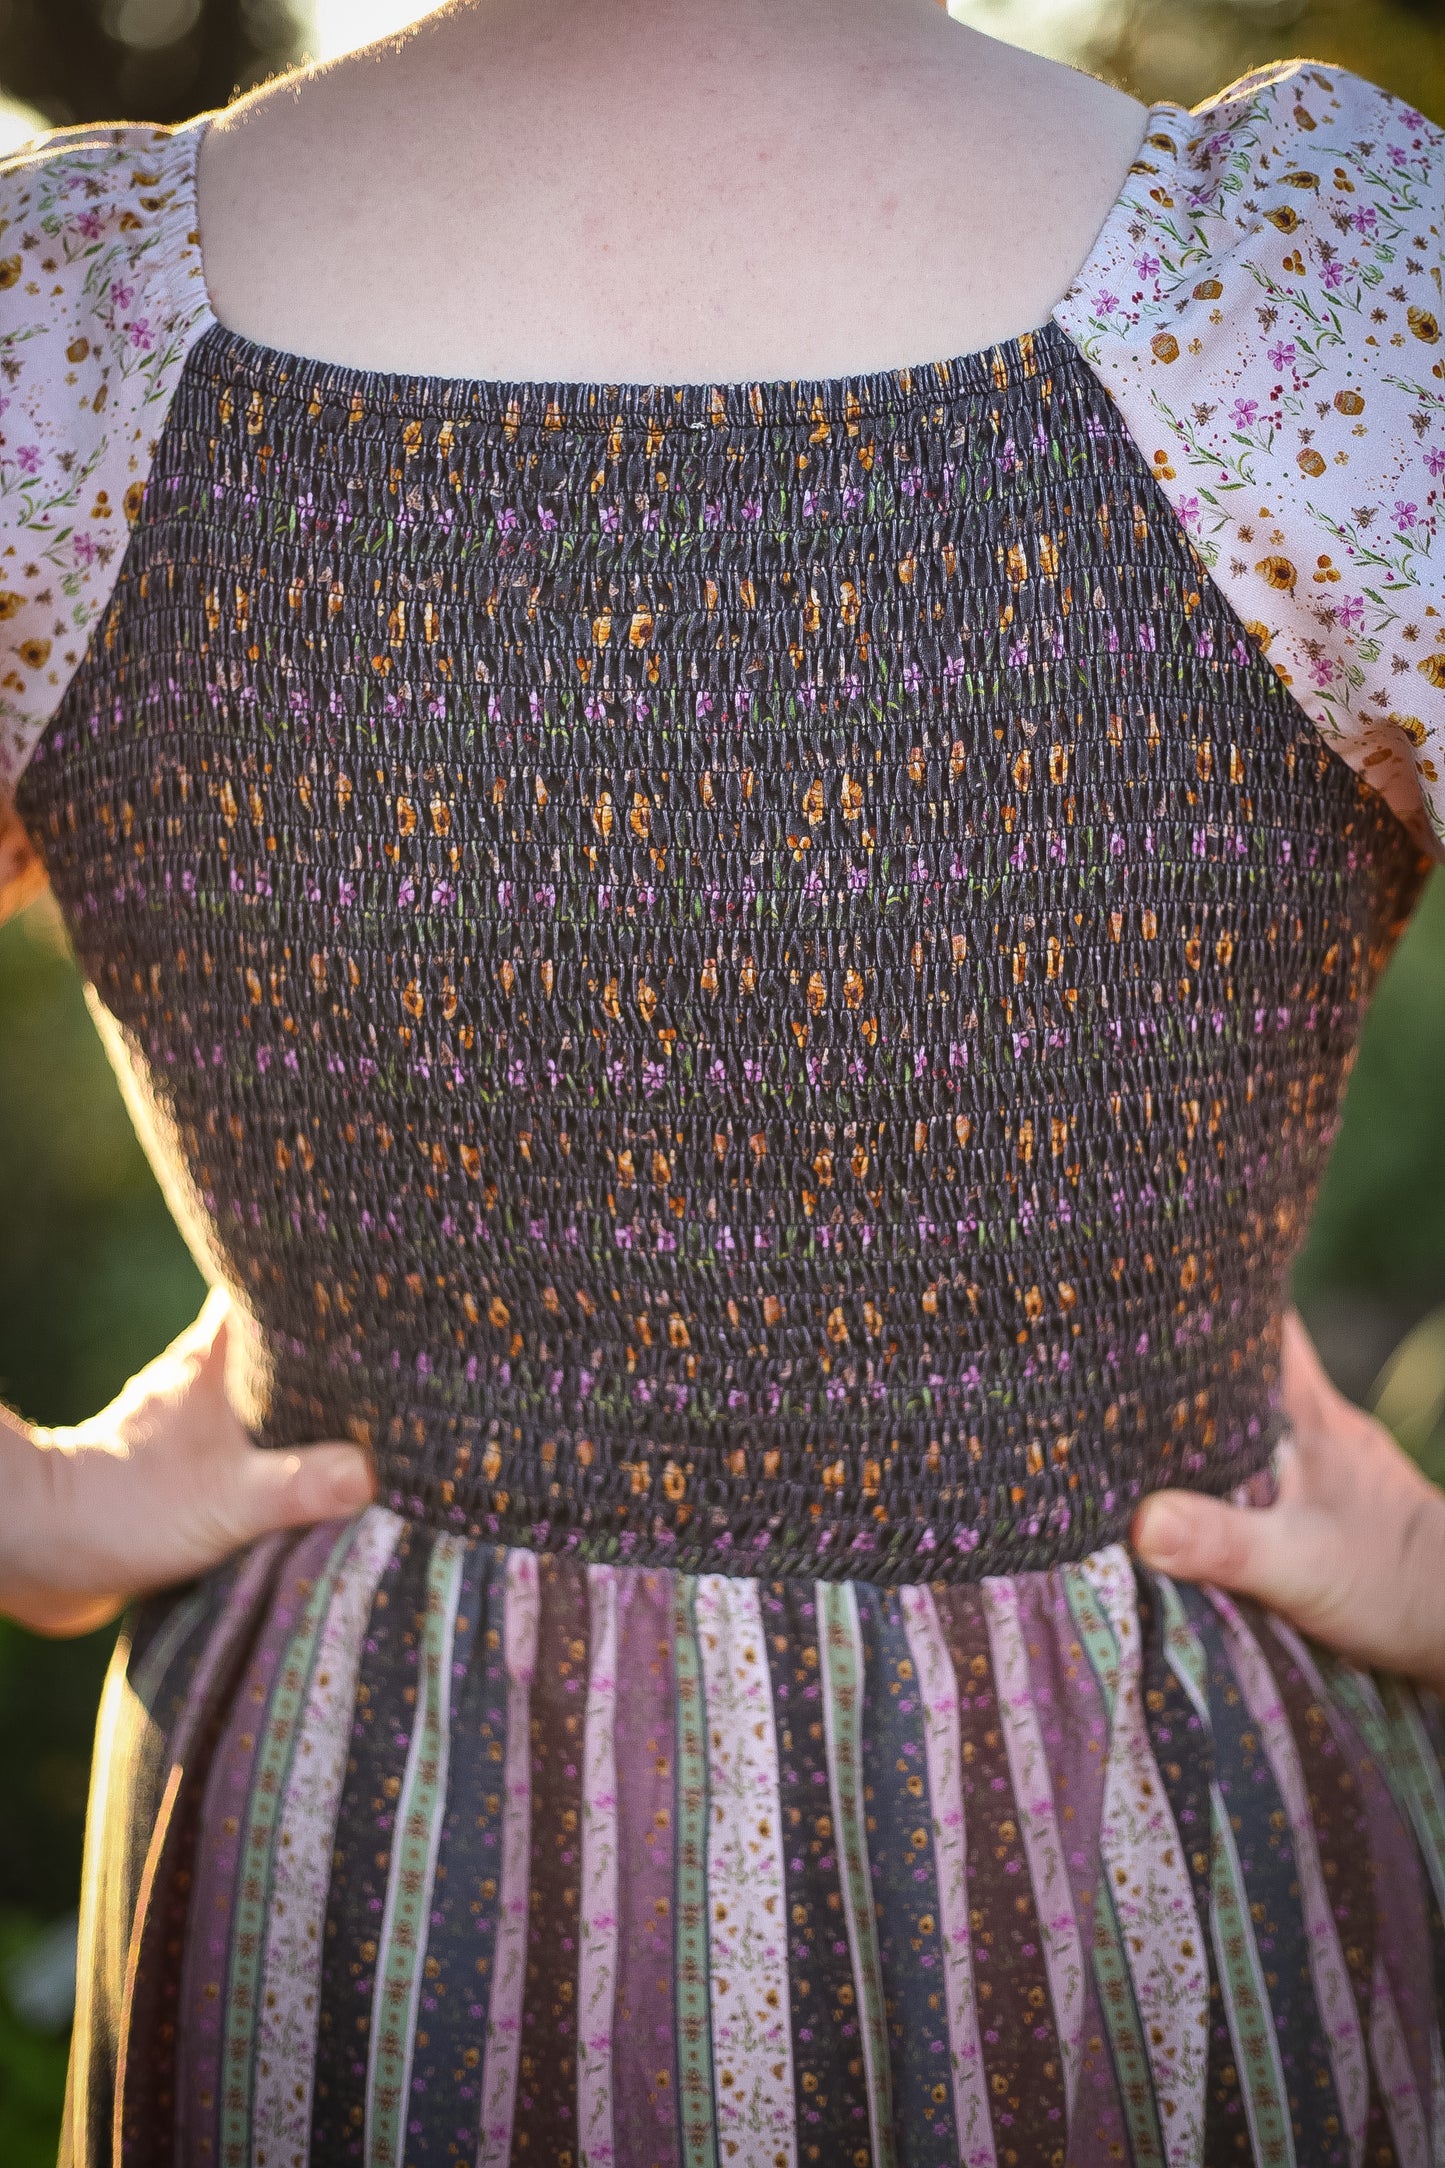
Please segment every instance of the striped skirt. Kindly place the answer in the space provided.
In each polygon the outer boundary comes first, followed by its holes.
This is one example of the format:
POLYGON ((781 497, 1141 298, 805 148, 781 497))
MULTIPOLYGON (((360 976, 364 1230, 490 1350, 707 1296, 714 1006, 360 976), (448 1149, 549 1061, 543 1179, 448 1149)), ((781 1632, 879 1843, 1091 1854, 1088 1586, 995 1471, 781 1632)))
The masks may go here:
POLYGON ((1119 2163, 1430 2164, 1445 2160, 1445 1794, 1437 1704, 1332 1659, 1259 1610, 1140 1571, 1120 1546, 1051 1571, 951 1588, 755 1580, 600 1566, 458 1540, 372 1508, 355 1520, 269 1541, 189 1591, 144 1605, 121 1639, 102 1704, 88 1840, 79 1997, 63 2160, 264 2168, 363 2161, 371 2168, 604 2168, 1090 2168, 1119 2163))

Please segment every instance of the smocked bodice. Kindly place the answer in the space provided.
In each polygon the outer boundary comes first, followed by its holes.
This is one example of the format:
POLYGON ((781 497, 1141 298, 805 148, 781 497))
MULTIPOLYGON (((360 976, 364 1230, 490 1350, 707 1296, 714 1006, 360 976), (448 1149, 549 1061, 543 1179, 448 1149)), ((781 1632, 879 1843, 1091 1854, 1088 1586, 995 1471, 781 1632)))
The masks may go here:
POLYGON ((1278 1322, 1367 997, 1424 867, 1396 818, 1317 738, 1213 588, 1100 388, 1058 333, 830 401, 778 386, 693 393, 430 386, 294 366, 216 331, 197 344, 170 412, 106 620, 23 782, 20 803, 146 1103, 156 1147, 196 1243, 254 1320, 244 1404, 269 1442, 351 1433, 375 1449, 384 1498, 440 1524, 591 1557, 895 1580, 964 1577, 1082 1553, 1118 1535, 1140 1490, 1167 1480, 1224 1490, 1261 1466, 1274 1444, 1278 1322))

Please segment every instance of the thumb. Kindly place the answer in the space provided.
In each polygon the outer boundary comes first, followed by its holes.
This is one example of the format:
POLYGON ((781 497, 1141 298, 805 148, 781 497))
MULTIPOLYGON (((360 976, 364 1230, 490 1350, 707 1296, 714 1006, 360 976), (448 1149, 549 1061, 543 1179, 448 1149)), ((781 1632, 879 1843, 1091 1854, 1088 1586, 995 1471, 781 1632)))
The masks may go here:
POLYGON ((375 1494, 374 1476, 366 1456, 355 1445, 329 1442, 296 1449, 277 1450, 249 1447, 240 1459, 226 1521, 235 1529, 233 1541, 242 1545, 276 1530, 354 1514, 371 1502, 375 1494))
POLYGON ((1146 1498, 1135 1515, 1131 1540, 1143 1563, 1185 1580, 1206 1581, 1268 1602, 1278 1600, 1274 1514, 1278 1509, 1238 1507, 1198 1493, 1163 1491, 1146 1498))

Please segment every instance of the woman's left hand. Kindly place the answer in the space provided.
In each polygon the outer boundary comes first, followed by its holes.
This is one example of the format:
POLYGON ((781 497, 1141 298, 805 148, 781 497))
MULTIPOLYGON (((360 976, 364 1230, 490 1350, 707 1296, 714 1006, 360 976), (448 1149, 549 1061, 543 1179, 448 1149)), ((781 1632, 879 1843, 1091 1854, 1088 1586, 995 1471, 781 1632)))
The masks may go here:
POLYGON ((1145 1564, 1178 1578, 1207 1582, 1253 1597, 1338 1653, 1363 1666, 1403 1673, 1445 1693, 1445 1495, 1422 1474, 1379 1421, 1347 1400, 1331 1383, 1296 1311, 1286 1315, 1283 1354, 1283 1404, 1291 1432, 1281 1447, 1278 1496, 1267 1508, 1240 1507, 1183 1490, 1157 1492, 1141 1503, 1131 1531, 1136 1552, 1145 1564))

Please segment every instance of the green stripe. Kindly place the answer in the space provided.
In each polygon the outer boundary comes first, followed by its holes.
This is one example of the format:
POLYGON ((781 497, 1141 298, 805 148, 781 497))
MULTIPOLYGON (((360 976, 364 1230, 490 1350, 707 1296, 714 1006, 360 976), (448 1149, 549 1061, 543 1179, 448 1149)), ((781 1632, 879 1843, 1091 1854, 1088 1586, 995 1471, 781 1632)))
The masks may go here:
MULTIPOLYGON (((1217 1782, 1211 1780, 1211 1934, 1231 2038, 1249 2105, 1251 2129, 1258 2158, 1294 2167, 1295 2157, 1292 2127, 1276 2032, 1256 1941, 1246 1885, 1229 1817, 1217 1782)), ((1211 1730, 1205 1652, 1171 1581, 1161 1577, 1154 1583, 1162 1598, 1165 1623, 1165 1647, 1170 1665, 1207 1729, 1211 1730)))
POLYGON ((433 1884, 440 1817, 445 1805, 450 1734, 450 1674, 464 1553, 460 1539, 445 1535, 437 1537, 427 1573, 427 1607, 416 1716, 398 1809, 371 2022, 371 2047, 366 2108, 366 2158, 369 2168, 403 2168, 418 1986, 433 1884))
POLYGON ((679 1574, 676 1586, 675 1639, 676 1724, 676 2049, 683 2168, 718 2168, 712 2069, 706 1876, 708 1796, 704 1701, 694 1615, 695 1581, 679 1574))
POLYGON ((1376 1683, 1333 1656, 1312 1646, 1326 1692, 1351 1720, 1380 1771, 1400 1813, 1414 1831, 1439 1906, 1445 1914, 1445 1851, 1439 1803, 1427 1772, 1421 1769, 1411 1747, 1408 1724, 1389 1712, 1377 1692, 1376 1683))
MULTIPOLYGON (((1127 2126, 1131 2168, 1163 2168, 1166 2158, 1157 2114, 1152 2075, 1106 1862, 1101 1864, 1094 1914, 1093 1959, 1095 1976, 1116 2075, 1118 2093, 1127 2126)), ((1119 1675, 1118 1654, 1113 1630, 1086 1576, 1079 1568, 1066 1565, 1062 1570, 1067 1600, 1080 1640, 1091 1662, 1112 1727, 1119 1675)))
POLYGON ((1439 1765, 1420 1716, 1413 1687, 1393 1677, 1378 1680, 1388 1728, 1408 1787, 1410 1815, 1440 1909, 1445 1916, 1445 1810, 1439 1765))
POLYGON ((352 1523, 333 1546, 315 1582, 300 1623, 292 1632, 274 1687, 249 1796, 247 1821, 240 1849, 221 2065, 220 2108, 220 2158, 224 2168, 249 2168, 257 2004, 271 1903, 279 1813, 295 1755, 300 1716, 315 1664, 320 1634, 342 1566, 354 1540, 357 1523, 352 1523))
POLYGON ((860 1733, 863 1695, 859 1629, 854 1588, 845 1583, 815 1583, 821 1629, 825 1738, 852 1969, 862 2001, 863 2047, 875 2168, 896 2168, 885 2002, 868 1858, 860 1733))

